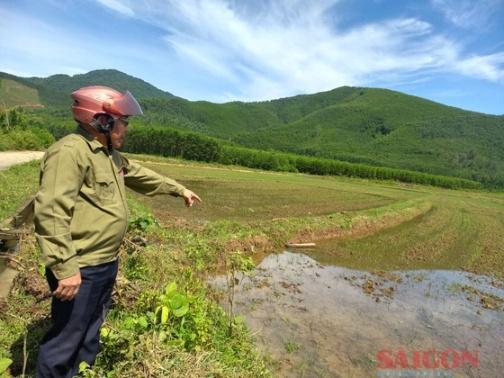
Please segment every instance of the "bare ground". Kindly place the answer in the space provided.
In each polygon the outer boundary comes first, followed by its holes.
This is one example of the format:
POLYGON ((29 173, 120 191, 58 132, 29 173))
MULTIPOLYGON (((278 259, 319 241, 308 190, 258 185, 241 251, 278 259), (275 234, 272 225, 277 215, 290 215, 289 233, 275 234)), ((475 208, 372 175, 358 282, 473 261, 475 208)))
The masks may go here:
POLYGON ((13 165, 24 163, 33 160, 38 160, 42 158, 44 152, 40 151, 4 151, 0 153, 0 170, 6 169, 13 165))

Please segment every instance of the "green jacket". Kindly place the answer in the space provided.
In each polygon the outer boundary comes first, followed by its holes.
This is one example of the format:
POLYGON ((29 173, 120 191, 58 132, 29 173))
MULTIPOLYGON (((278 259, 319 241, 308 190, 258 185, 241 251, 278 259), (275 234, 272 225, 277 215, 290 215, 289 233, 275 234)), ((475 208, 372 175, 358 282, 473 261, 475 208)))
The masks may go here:
POLYGON ((162 176, 127 159, 115 150, 110 157, 101 143, 93 138, 82 128, 78 128, 75 134, 71 134, 61 139, 49 148, 41 161, 40 187, 35 199, 34 215, 35 233, 42 251, 44 263, 59 280, 76 274, 80 267, 97 265, 115 260, 128 225, 128 212, 126 199, 125 186, 146 195, 167 194, 181 196, 185 188, 174 180, 162 176))

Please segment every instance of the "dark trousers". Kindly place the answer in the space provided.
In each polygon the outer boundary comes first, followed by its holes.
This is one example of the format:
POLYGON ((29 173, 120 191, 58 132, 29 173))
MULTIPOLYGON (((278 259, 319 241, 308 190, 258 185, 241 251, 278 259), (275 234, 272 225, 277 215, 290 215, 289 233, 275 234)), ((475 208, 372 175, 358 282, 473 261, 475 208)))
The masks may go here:
MULTIPOLYGON (((50 377, 54 378, 72 377, 78 374, 80 363, 84 361, 92 366, 99 350, 99 331, 109 307, 114 283, 117 275, 118 263, 114 261, 109 263, 80 269, 82 280, 80 288, 75 298, 71 301, 61 301, 53 296, 51 314, 53 325, 43 338, 40 344, 37 366, 37 372, 36 377, 50 377)), ((46 275, 51 291, 57 289, 58 281, 48 268, 46 275)))

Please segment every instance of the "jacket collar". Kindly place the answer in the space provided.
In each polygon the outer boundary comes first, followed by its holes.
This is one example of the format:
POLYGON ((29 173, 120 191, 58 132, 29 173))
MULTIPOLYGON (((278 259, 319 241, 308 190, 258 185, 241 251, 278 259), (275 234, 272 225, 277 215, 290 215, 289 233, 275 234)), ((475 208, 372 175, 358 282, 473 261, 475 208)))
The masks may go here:
POLYGON ((80 125, 78 125, 76 131, 76 133, 84 138, 88 144, 90 148, 94 151, 100 149, 104 150, 105 148, 101 143, 100 141, 99 141, 80 125))

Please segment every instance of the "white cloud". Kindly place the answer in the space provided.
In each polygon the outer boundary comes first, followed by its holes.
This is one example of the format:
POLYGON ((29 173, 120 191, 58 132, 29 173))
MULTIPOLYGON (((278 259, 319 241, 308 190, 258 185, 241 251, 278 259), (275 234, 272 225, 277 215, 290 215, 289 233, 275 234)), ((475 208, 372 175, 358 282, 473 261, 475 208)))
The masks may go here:
POLYGON ((476 77, 491 81, 500 81, 504 82, 504 52, 483 56, 474 56, 463 60, 455 64, 455 68, 461 73, 469 76, 476 77))
POLYGON ((504 6, 504 0, 431 0, 434 7, 442 12, 446 19, 458 26, 463 28, 484 27, 499 8, 504 6))
POLYGON ((131 8, 130 8, 122 3, 118 0, 95 0, 97 1, 104 6, 121 14, 125 16, 132 17, 134 16, 134 13, 131 8))
MULTIPOLYGON (((339 1, 306 2, 298 0, 243 2, 234 2, 222 0, 188 0, 184 1, 156 0, 133 1, 123 0, 122 4, 139 18, 166 30, 164 40, 183 61, 188 61, 236 88, 235 99, 250 100, 272 98, 332 89, 342 85, 371 85, 383 77, 392 76, 399 80, 418 74, 447 71, 494 81, 502 80, 501 55, 464 57, 462 45, 442 34, 437 34, 431 24, 418 18, 398 18, 365 24, 343 31, 338 28, 337 17, 331 10, 339 1)), ((434 0, 438 6, 449 0, 434 0)))
MULTIPOLYGON (((496 82, 504 82, 504 52, 487 55, 468 55, 462 43, 438 32, 434 26, 422 19, 401 17, 361 24, 343 29, 339 26, 338 0, 313 1, 285 0, 228 1, 224 0, 95 0, 123 15, 136 18, 155 26, 163 31, 162 44, 137 41, 122 36, 104 41, 99 35, 90 33, 86 38, 81 38, 78 30, 68 30, 59 24, 47 22, 18 13, 0 9, 2 32, 10 37, 0 39, 0 51, 6 59, 2 58, 2 65, 22 71, 37 69, 36 75, 59 73, 72 74, 103 67, 104 64, 144 78, 151 77, 162 79, 157 72, 166 72, 179 64, 176 74, 181 87, 188 76, 203 78, 209 86, 208 94, 215 90, 215 82, 222 83, 212 99, 235 100, 261 100, 329 90, 342 85, 371 86, 378 84, 386 86, 423 80, 435 73, 448 72, 496 82), (31 61, 31 67, 16 66, 16 61, 31 61), (146 75, 141 73, 146 67, 156 67, 159 71, 152 70, 146 75), (107 57, 106 63, 96 57, 107 57), (195 74, 192 70, 195 66, 199 69, 195 74), (20 29, 19 25, 31 25, 20 29)), ((164 79, 167 90, 174 90, 171 79, 164 79)), ((182 95, 183 89, 177 88, 176 93, 182 95)))

